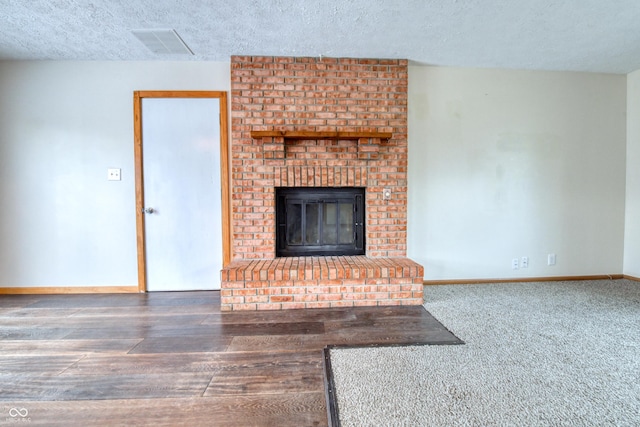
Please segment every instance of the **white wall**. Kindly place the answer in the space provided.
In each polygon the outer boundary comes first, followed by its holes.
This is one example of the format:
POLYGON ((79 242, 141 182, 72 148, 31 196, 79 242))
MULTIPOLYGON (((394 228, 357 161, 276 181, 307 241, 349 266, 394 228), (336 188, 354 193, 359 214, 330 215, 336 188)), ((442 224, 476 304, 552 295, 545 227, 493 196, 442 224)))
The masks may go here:
POLYGON ((133 90, 230 90, 229 64, 206 62, 34 62, 0 62, 0 287, 103 286, 137 286, 134 173, 133 168, 133 90), (107 182, 108 167, 122 168, 122 182, 107 182))
MULTIPOLYGON (((534 277, 622 273, 640 276, 640 184, 640 119, 640 87, 640 71, 626 76, 591 74, 464 69, 409 66, 409 256, 425 266, 425 279, 464 279, 534 277), (511 270, 511 258, 529 256, 530 268, 511 270), (625 235, 625 137, 628 133, 626 227, 625 235), (557 253, 557 266, 546 267, 546 255, 551 252, 557 253), (628 129, 625 119, 627 83, 629 118, 628 129)), ((133 90, 230 90, 229 63, 175 62, 0 62, 0 287, 65 286, 135 286, 137 282, 133 164, 133 90), (114 183, 105 180, 107 167, 122 167, 123 181, 114 183)))
POLYGON ((470 279, 622 274, 625 206, 626 77, 620 75, 443 68, 422 66, 409 66, 409 256, 425 266, 425 279, 470 279), (529 267, 512 270, 511 259, 529 256, 529 267), (557 253, 557 265, 547 266, 548 253, 557 253))
POLYGON ((624 273, 640 279, 640 70, 627 75, 627 162, 626 213, 625 236, 624 265, 624 273))

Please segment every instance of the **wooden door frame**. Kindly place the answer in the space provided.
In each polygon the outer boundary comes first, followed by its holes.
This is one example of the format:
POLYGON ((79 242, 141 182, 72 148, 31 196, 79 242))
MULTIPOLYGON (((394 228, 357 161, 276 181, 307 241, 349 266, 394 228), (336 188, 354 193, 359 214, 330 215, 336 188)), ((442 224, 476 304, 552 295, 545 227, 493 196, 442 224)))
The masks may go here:
POLYGON ((142 99, 147 98, 215 98, 220 100, 220 156, 222 224, 223 262, 223 267, 230 263, 231 257, 230 189, 229 176, 228 112, 227 93, 223 91, 134 91, 134 152, 136 211, 137 254, 138 274, 138 291, 143 293, 147 291, 145 233, 145 218, 143 213, 144 203, 143 154, 142 129, 142 99))

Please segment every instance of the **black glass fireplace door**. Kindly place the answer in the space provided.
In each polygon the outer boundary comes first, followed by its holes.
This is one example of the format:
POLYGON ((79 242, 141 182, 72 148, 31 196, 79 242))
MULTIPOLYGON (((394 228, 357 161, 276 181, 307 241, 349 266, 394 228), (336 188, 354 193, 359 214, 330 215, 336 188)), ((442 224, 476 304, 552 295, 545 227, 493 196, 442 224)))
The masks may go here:
POLYGON ((277 188, 276 193, 276 221, 277 225, 276 248, 276 256, 356 255, 365 254, 364 245, 364 189, 360 188, 277 188))

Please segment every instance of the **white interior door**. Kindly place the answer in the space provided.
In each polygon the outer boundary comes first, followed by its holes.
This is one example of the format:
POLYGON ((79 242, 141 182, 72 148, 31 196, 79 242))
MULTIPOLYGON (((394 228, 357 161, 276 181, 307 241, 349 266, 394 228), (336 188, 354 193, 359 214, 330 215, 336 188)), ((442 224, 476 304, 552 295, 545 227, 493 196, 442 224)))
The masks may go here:
POLYGON ((220 165, 220 101, 215 98, 143 98, 142 103, 142 146, 145 222, 146 282, 148 291, 175 291, 220 289, 219 279, 222 266, 222 236, 220 165))

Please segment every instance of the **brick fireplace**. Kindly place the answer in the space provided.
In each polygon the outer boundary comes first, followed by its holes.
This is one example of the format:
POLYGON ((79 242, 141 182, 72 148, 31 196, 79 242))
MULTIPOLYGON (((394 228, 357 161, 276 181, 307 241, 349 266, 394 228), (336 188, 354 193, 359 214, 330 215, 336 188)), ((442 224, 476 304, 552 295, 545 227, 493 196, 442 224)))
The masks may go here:
POLYGON ((407 60, 327 58, 261 57, 233 56, 231 60, 232 118, 231 144, 232 236, 233 261, 222 270, 221 308, 225 311, 376 305, 422 304, 423 268, 406 257, 407 227, 407 60), (276 188, 312 187, 365 188, 365 255, 351 256, 276 257, 276 188))

